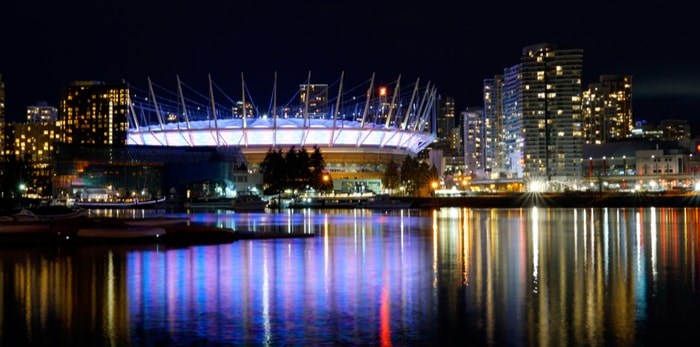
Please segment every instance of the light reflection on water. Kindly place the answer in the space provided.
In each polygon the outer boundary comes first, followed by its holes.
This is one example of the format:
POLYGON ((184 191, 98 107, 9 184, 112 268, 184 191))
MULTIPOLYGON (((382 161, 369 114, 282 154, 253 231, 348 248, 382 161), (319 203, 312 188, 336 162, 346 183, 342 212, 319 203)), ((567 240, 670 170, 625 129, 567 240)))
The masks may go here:
POLYGON ((86 246, 62 248, 3 248, 0 258, 0 330, 1 344, 69 345, 286 344, 456 344, 465 340, 477 344, 541 345, 626 345, 657 344, 677 338, 699 338, 700 209, 470 209, 448 208, 435 211, 400 211, 385 213, 360 210, 330 211, 283 211, 278 214, 203 213, 191 215, 192 221, 247 231, 304 231, 319 235, 311 238, 239 241, 228 244, 175 248, 162 245, 120 246, 86 246))

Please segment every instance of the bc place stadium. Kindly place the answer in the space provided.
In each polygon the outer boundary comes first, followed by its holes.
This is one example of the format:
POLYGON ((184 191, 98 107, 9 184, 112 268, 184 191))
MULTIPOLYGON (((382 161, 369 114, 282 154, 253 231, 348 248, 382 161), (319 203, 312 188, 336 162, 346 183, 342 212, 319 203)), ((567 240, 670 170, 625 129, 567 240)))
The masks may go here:
POLYGON ((409 83, 402 83, 400 75, 391 83, 381 84, 375 82, 375 75, 358 85, 349 88, 343 84, 344 72, 336 82, 327 84, 311 83, 311 72, 309 77, 293 89, 297 92, 291 96, 278 96, 276 73, 271 84, 272 92, 264 107, 254 102, 241 73, 240 95, 231 98, 208 76, 208 90, 202 91, 191 87, 176 76, 174 86, 164 87, 148 79, 148 87, 140 89, 130 84, 130 108, 128 112, 127 144, 141 146, 178 147, 239 147, 250 168, 255 169, 270 149, 305 149, 311 151, 315 146, 321 150, 334 183, 334 189, 343 190, 358 184, 375 191, 381 188, 381 174, 390 160, 400 163, 406 155, 414 156, 431 144, 435 138, 434 132, 436 87, 419 79, 409 83))

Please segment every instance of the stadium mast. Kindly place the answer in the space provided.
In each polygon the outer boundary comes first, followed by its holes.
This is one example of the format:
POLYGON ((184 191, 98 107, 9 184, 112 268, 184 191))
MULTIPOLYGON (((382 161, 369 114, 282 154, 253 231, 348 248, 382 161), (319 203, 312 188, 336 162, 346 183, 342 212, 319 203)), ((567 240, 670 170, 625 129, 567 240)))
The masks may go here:
POLYGON ((308 106, 309 104, 311 84, 310 79, 311 75, 311 71, 309 71, 305 88, 305 103, 303 113, 303 128, 307 128, 308 112, 308 106))
POLYGON ((344 70, 343 72, 342 70, 339 84, 338 95, 336 102, 336 106, 333 115, 332 131, 331 136, 331 140, 328 146, 332 146, 336 139, 335 138, 336 122, 340 106, 342 94, 343 81, 344 77, 344 70))
MULTIPOLYGON (((176 75, 177 84, 178 88, 178 92, 182 108, 183 115, 185 119, 186 126, 186 130, 190 130, 190 123, 189 118, 187 113, 185 101, 181 86, 181 82, 179 78, 179 75, 176 75)), ((189 143, 192 147, 194 143, 192 137, 192 132, 188 131, 189 143)))
POLYGON ((413 124, 412 129, 414 131, 417 129, 418 123, 422 120, 424 108, 428 97, 431 90, 430 82, 428 82, 426 86, 423 98, 421 98, 419 106, 415 115, 415 122, 417 122, 413 124))
POLYGON ((160 110, 158 106, 151 82, 150 77, 147 77, 149 86, 149 89, 157 117, 159 124, 161 130, 164 130, 164 126, 161 115, 160 110))
POLYGON ((367 97, 365 107, 364 109, 361 123, 360 128, 364 128, 364 126, 369 107, 370 101, 372 94, 373 85, 374 83, 375 73, 373 73, 372 76, 370 83, 369 89, 368 89, 366 97, 367 97))
POLYGON ((186 127, 189 131, 190 127, 190 124, 188 116, 186 109, 186 106, 183 91, 182 93, 181 82, 179 78, 179 75, 176 75, 177 84, 178 88, 178 92, 182 108, 183 115, 185 119, 186 127))
POLYGON ((389 111, 385 125, 385 128, 389 128, 392 115, 394 109, 396 105, 395 106, 397 96, 399 92, 400 85, 401 75, 399 75, 397 81, 394 93, 392 97, 392 102, 391 102, 389 111))
POLYGON ((407 104, 407 109, 401 126, 401 130, 405 130, 407 126, 408 120, 409 116, 410 118, 411 109, 413 105, 414 100, 418 90, 420 78, 418 78, 415 84, 414 90, 408 105, 407 104))
POLYGON ((215 142, 218 147, 220 145, 219 138, 219 130, 217 120, 215 104, 211 76, 212 75, 208 74, 209 86, 210 97, 211 109, 214 120, 215 132, 215 142))
POLYGON ((277 111, 276 107, 277 97, 277 73, 275 70, 274 74, 273 91, 273 147, 276 146, 276 140, 277 118, 277 111))
MULTIPOLYGON (((242 103, 243 101, 242 110, 242 125, 243 129, 247 128, 246 107, 245 88, 244 75, 242 71, 241 73, 242 95, 242 103)), ((248 144, 247 135, 247 131, 243 130, 244 142, 244 143, 247 148, 248 144)))

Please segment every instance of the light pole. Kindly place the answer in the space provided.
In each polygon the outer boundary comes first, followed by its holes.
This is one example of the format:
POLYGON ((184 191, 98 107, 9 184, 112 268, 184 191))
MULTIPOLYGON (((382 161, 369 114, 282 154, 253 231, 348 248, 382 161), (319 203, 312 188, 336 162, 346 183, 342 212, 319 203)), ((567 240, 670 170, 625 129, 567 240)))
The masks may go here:
POLYGON ((436 181, 432 181, 434 182, 431 182, 431 187, 433 190, 433 196, 436 196, 436 191, 439 185, 440 184, 436 181))
POLYGON ((26 191, 26 186, 24 183, 20 183, 18 187, 19 189, 19 204, 21 208, 22 206, 22 199, 25 189, 26 191))

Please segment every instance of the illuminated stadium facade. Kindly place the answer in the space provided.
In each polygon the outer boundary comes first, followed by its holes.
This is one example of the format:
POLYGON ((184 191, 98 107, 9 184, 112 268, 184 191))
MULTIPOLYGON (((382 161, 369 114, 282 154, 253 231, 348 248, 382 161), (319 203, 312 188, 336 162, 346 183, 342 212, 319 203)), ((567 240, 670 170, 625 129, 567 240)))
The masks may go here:
POLYGON ((310 84, 310 73, 307 81, 299 85, 299 90, 287 103, 278 106, 275 80, 270 106, 265 112, 252 102, 242 77, 240 100, 234 100, 224 94, 210 77, 208 97, 177 79, 177 92, 169 91, 149 81, 147 91, 130 86, 131 96, 127 144, 151 146, 236 146, 241 148, 251 169, 255 169, 270 149, 304 148, 310 151, 317 146, 323 154, 337 190, 351 191, 380 189, 380 178, 386 164, 391 160, 400 163, 406 155, 414 156, 433 142, 435 110, 436 88, 428 83, 421 87, 420 80, 402 89, 400 76, 387 86, 376 86, 373 77, 359 86, 344 90, 343 75, 334 84, 310 84), (338 91, 334 99, 329 91, 338 91), (221 104, 218 100, 227 100, 229 104, 221 104))

